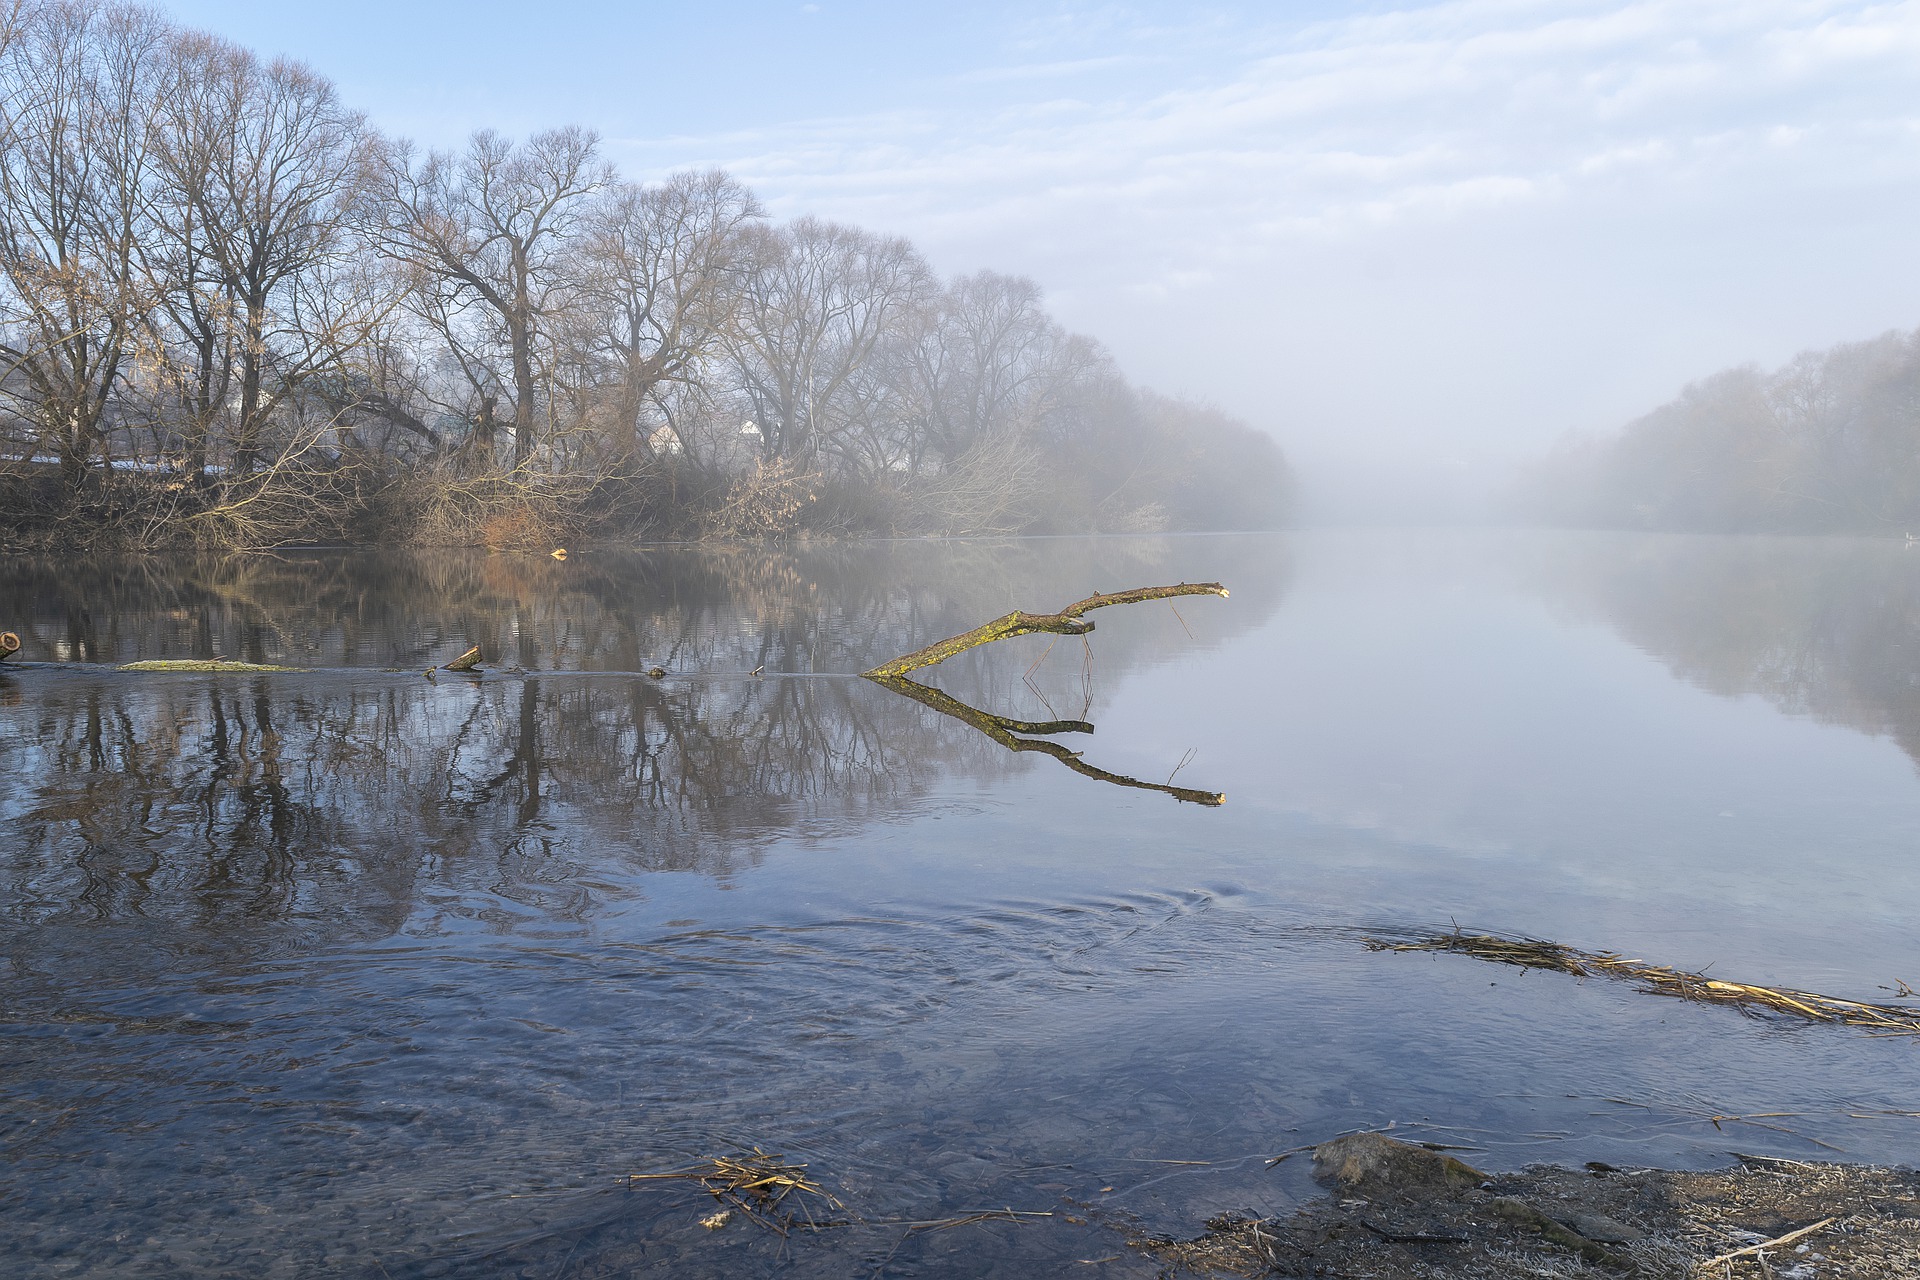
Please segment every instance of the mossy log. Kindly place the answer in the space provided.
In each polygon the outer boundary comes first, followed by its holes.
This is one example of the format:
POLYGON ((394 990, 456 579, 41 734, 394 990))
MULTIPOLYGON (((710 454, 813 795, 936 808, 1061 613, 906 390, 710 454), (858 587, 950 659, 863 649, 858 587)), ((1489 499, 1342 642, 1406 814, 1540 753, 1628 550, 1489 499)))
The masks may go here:
POLYGON ((21 641, 16 633, 9 631, 0 633, 0 662, 4 662, 19 650, 21 646, 21 641))
POLYGON ((1035 633, 1084 635, 1094 630, 1094 623, 1082 616, 1091 610, 1116 605, 1203 594, 1228 597, 1228 590, 1219 583, 1178 584, 1169 586, 1147 587, 1111 593, 1097 593, 1051 614, 1035 614, 1017 610, 964 633, 941 640, 863 673, 866 677, 881 681, 902 677, 915 670, 938 663, 966 650, 1004 638, 1035 633))
POLYGON ((469 673, 474 672, 482 657, 479 646, 474 646, 455 659, 443 665, 442 669, 452 672, 461 673, 469 673))
POLYGON ((307 669, 280 665, 260 664, 217 659, 213 660, 147 660, 121 665, 116 670, 128 672, 241 673, 299 672, 307 669))

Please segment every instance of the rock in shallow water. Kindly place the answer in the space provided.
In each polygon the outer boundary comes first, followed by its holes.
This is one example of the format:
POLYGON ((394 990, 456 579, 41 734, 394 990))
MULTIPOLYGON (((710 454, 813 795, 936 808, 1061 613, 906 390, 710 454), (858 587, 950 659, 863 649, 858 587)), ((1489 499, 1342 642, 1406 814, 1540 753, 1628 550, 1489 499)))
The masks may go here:
POLYGON ((1439 1152, 1372 1133, 1358 1133, 1336 1138, 1313 1149, 1314 1178, 1321 1182, 1361 1196, 1426 1196, 1478 1187, 1487 1176, 1459 1160, 1439 1152))

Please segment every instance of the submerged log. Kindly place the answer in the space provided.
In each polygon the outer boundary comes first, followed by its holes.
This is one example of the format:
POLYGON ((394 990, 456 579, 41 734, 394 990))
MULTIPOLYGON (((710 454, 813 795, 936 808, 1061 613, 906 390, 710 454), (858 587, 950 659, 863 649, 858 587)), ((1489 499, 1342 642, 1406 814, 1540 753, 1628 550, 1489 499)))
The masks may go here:
POLYGON ((1094 725, 1081 721, 1025 722, 994 715, 968 705, 943 692, 902 677, 869 675, 875 682, 936 711, 966 723, 1008 750, 1019 752, 1038 752, 1051 756, 1078 774, 1118 786, 1154 791, 1172 796, 1177 800, 1212 807, 1224 805, 1225 793, 1157 784, 1099 769, 1063 744, 1040 737, 1020 736, 1065 733, 1094 733, 1094 725))
POLYGON ((16 633, 10 631, 0 632, 0 662, 3 662, 17 652, 21 646, 21 642, 16 633))
POLYGON ((863 673, 868 678, 883 681, 904 676, 909 672, 938 663, 961 652, 1002 638, 1037 633, 1084 635, 1094 630, 1094 623, 1082 616, 1093 609, 1182 596, 1206 594, 1228 597, 1228 590, 1219 583, 1179 584, 1170 586, 1148 587, 1110 593, 1097 593, 1051 614, 1035 614, 1017 610, 964 633, 941 640, 863 673))
POLYGON ((145 660, 121 665, 115 669, 124 672, 254 673, 297 672, 307 669, 280 665, 258 664, 216 658, 211 660, 145 660))

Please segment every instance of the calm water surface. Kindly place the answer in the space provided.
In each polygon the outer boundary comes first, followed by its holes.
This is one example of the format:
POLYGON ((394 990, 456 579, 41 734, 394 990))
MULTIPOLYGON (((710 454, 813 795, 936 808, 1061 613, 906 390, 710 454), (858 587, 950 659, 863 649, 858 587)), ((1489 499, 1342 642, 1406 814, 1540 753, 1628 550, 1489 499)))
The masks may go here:
POLYGON ((1919 972, 1920 554, 1882 542, 1415 533, 834 546, 770 552, 679 549, 541 557, 304 555, 219 562, 12 562, 0 568, 0 626, 22 634, 29 667, 0 676, 0 1252, 22 1276, 431 1276, 1153 1274, 1120 1243, 1134 1229, 1190 1234, 1223 1209, 1277 1213, 1314 1192, 1300 1160, 1266 1171, 1265 1157, 1355 1127, 1394 1124, 1497 1168, 1539 1160, 1708 1165, 1734 1152, 1910 1159, 1920 1112, 1920 1044, 1679 1004, 1607 983, 1364 948, 1365 936, 1466 928, 1525 933, 1750 980, 1873 998, 1919 972), (1081 761, 1121 778, 1226 794, 1218 808, 1084 775, 851 674, 1015 607, 1050 610, 1095 590, 1216 577, 1234 594, 1101 612, 1091 644, 1033 636, 966 655, 926 677, 964 705, 1023 720, 1086 720, 1081 761), (624 1178, 756 1146, 803 1160, 863 1223, 784 1240, 744 1223, 703 1231, 704 1192, 624 1178), (111 663, 215 655, 323 669, 264 676, 123 675, 111 663), (474 642, 503 667, 478 680, 419 674, 474 642), (910 1232, 905 1225, 1000 1206, 1055 1215, 910 1232))

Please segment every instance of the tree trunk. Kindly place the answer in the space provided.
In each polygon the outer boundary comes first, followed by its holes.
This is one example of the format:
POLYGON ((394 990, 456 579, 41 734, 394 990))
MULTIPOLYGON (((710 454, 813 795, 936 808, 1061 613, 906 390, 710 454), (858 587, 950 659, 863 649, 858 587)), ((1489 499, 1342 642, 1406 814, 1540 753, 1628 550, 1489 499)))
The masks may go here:
POLYGON ((253 471, 258 461, 260 428, 259 420, 262 380, 265 298, 250 295, 245 302, 245 331, 242 352, 241 396, 233 462, 233 478, 243 478, 253 471))
POLYGON ((513 245, 513 314, 508 317, 512 350, 512 360, 516 399, 514 417, 514 461, 516 469, 526 464, 532 451, 534 432, 534 381, 531 356, 532 328, 531 306, 527 288, 528 265, 524 245, 516 240, 513 245))

